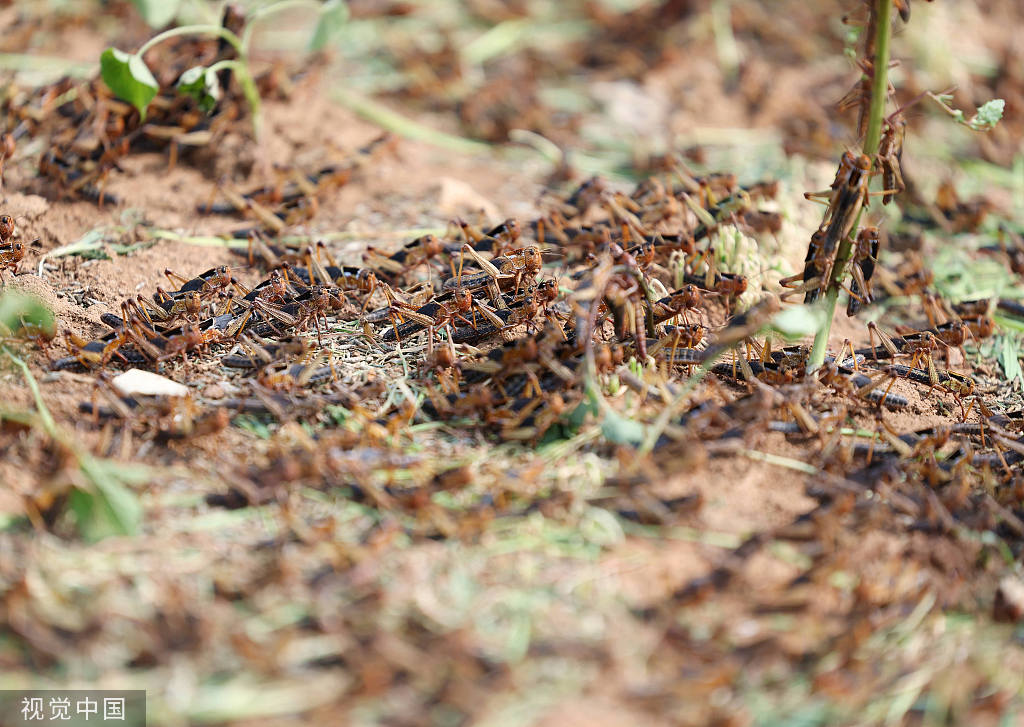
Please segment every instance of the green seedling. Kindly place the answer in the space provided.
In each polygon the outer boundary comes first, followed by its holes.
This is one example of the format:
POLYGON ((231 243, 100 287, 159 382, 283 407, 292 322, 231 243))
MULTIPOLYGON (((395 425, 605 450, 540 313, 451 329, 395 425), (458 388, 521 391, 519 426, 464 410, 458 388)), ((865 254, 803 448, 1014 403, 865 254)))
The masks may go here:
MULTIPOLYGON (((244 30, 239 34, 222 25, 208 24, 187 25, 169 29, 151 38, 134 53, 127 53, 115 48, 107 48, 101 55, 101 77, 115 95, 135 107, 144 121, 148 107, 159 92, 159 84, 144 59, 146 52, 160 43, 172 38, 189 35, 212 35, 221 38, 234 48, 237 58, 217 62, 208 67, 196 66, 184 72, 176 85, 178 92, 196 98, 201 109, 210 112, 222 94, 216 73, 228 69, 240 85, 253 114, 254 131, 258 134, 259 124, 260 100, 249 63, 252 29, 260 20, 277 13, 300 6, 315 7, 318 11, 318 21, 310 45, 311 52, 322 50, 348 17, 348 8, 342 0, 330 0, 322 4, 311 0, 283 0, 253 10, 245 17, 244 30)), ((177 3, 152 3, 139 0, 136 4, 145 19, 152 23, 173 18, 177 12, 177 3)))

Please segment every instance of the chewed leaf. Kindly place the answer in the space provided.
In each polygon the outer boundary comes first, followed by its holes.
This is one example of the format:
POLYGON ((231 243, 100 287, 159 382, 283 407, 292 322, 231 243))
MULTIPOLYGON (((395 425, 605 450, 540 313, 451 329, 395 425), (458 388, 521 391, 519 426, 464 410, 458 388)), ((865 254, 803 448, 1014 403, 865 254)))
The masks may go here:
POLYGON ((155 78, 140 56, 128 54, 115 48, 107 48, 101 56, 101 78, 117 97, 129 103, 139 111, 141 119, 145 120, 147 106, 159 92, 159 86, 155 78))
POLYGON ((349 10, 344 0, 328 0, 321 8, 317 25, 310 43, 310 50, 314 52, 322 50, 339 31, 349 18, 349 10))
POLYGON ((178 92, 190 96, 196 100, 201 110, 208 112, 212 111, 221 96, 221 87, 216 73, 210 69, 202 66, 195 66, 182 73, 176 85, 178 92))

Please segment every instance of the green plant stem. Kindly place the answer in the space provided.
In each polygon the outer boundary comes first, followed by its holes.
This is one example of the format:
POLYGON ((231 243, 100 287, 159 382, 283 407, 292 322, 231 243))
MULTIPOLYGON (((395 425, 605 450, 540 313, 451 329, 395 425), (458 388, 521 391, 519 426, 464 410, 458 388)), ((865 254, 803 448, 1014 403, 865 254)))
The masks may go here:
MULTIPOLYGON (((124 484, 145 482, 150 476, 150 468, 139 465, 115 465, 108 460, 95 457, 86 449, 58 427, 43 399, 37 381, 25 361, 13 353, 7 346, 0 343, 0 350, 20 371, 33 396, 36 409, 35 416, 21 417, 1 411, 3 418, 18 418, 32 426, 36 422, 51 439, 74 457, 87 486, 83 491, 95 498, 95 510, 109 522, 114 524, 115 532, 121 534, 129 534, 136 531, 141 515, 141 509, 135 497, 124 488, 124 484)), ((88 536, 90 526, 79 520, 79 531, 88 536)), ((76 495, 72 491, 72 501, 76 495)))
POLYGON ((49 437, 63 446, 76 458, 82 470, 94 483, 98 481, 98 470, 93 457, 58 429, 51 413, 43 400, 37 381, 25 361, 13 353, 5 346, 0 346, 3 352, 20 371, 29 388, 34 400, 38 417, 43 429, 49 437))
MULTIPOLYGON (((887 96, 891 29, 891 0, 875 0, 875 55, 873 62, 872 95, 867 129, 862 152, 872 158, 877 153, 880 140, 887 96)), ((816 334, 808 367, 810 372, 823 366, 838 298, 852 253, 852 239, 856 236, 863 211, 862 207, 848 237, 840 242, 825 298, 826 319, 824 324, 816 334)))
POLYGON ((21 358, 13 354, 6 346, 0 345, 3 352, 21 372, 33 396, 35 402, 38 415, 45 431, 52 439, 59 439, 59 434, 54 419, 43 401, 38 384, 27 365, 21 358))
POLYGON ((54 56, 46 56, 24 53, 0 53, 0 68, 5 71, 41 73, 67 75, 77 78, 89 77, 95 73, 96 63, 81 63, 54 56))
POLYGON ((212 64, 207 70, 214 73, 224 69, 237 73, 242 65, 240 60, 236 59, 225 59, 212 64))
POLYGON ((871 156, 877 153, 880 141, 888 89, 888 70, 890 54, 891 22, 891 0, 877 0, 876 55, 874 60, 871 108, 867 131, 863 149, 865 154, 871 156))
POLYGON ((137 53, 140 57, 154 46, 171 38, 186 35, 193 35, 210 34, 219 36, 232 45, 241 57, 247 56, 246 48, 242 40, 236 34, 220 25, 211 24, 207 25, 194 25, 182 26, 170 29, 153 37, 141 46, 137 53))
POLYGON ((358 115, 386 129, 406 138, 425 142, 438 147, 465 154, 489 154, 495 151, 494 145, 487 143, 457 136, 433 129, 390 109, 378 102, 339 86, 331 91, 333 99, 358 115))
POLYGON ((253 122, 254 134, 258 139, 261 126, 260 122, 261 100, 258 90, 250 73, 247 61, 241 56, 237 59, 226 59, 213 64, 209 69, 214 72, 224 69, 230 70, 240 85, 253 114, 253 122))

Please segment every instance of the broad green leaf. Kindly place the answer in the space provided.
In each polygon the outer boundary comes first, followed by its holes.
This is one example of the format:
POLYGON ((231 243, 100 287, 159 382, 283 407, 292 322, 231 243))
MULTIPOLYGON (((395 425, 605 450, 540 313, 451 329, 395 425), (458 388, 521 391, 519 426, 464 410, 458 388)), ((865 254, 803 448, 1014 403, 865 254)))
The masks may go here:
POLYGON ((1001 337, 1002 339, 1000 349, 998 353, 999 362, 1006 378, 1014 387, 1018 386, 1018 379, 1024 379, 1024 373, 1021 368, 1019 361, 1020 352, 1018 345, 1018 339, 1011 335, 1006 335, 1001 337))
POLYGON ((130 0, 147 24, 153 28, 161 28, 169 24, 177 16, 182 0, 130 0))
POLYGON ((80 460, 81 471, 90 485, 89 489, 74 489, 70 495, 69 505, 76 518, 79 533, 87 540, 94 541, 114 535, 132 535, 137 533, 142 519, 142 508, 135 494, 124 485, 133 483, 137 484, 147 481, 151 475, 148 468, 138 465, 124 464, 85 455, 80 460))
POLYGON ((56 332, 54 314, 41 300, 33 296, 14 290, 8 290, 0 296, 0 337, 6 334, 18 335, 19 330, 26 326, 31 326, 38 329, 42 332, 52 335, 56 332))
POLYGON ((159 92, 159 86, 155 78, 140 56, 128 54, 115 48, 107 48, 101 56, 101 76, 106 84, 117 97, 131 104, 139 111, 141 119, 145 120, 147 106, 159 92))
POLYGON ((137 533, 141 519, 141 507, 135 495, 119 483, 111 479, 92 490, 73 489, 69 502, 71 511, 75 514, 77 529, 81 536, 87 541, 97 541, 107 537, 119 535, 133 535, 137 533))
POLYGON ((801 305, 784 308, 772 318, 770 325, 772 329, 789 339, 795 339, 815 334, 824 324, 826 315, 823 308, 801 305))
POLYGON ((202 66, 195 66, 182 73, 176 85, 178 92, 192 97, 197 101, 201 110, 208 113, 214 108, 221 96, 221 89, 216 73, 210 69, 202 66))
POLYGON ((584 424, 587 414, 596 415, 598 411, 596 402, 590 399, 585 399, 572 410, 565 418, 566 423, 574 434, 584 424))
POLYGON ((637 446, 645 440, 645 431, 643 425, 636 421, 622 416, 609 407, 605 412, 601 424, 602 434, 606 440, 615 443, 637 446))
POLYGON ((321 9, 317 25, 309 46, 311 51, 316 52, 322 50, 339 31, 349 18, 349 11, 346 3, 342 0, 327 0, 321 9))

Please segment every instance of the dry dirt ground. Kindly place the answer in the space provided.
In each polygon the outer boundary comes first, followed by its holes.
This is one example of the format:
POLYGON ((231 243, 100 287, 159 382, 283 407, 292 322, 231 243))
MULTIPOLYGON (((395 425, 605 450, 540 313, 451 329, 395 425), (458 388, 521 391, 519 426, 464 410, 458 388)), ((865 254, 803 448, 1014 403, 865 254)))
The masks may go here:
MULTIPOLYGON (((434 421, 382 433, 328 411, 310 417, 242 418, 212 435, 162 443, 129 425, 94 423, 78 409, 96 390, 95 372, 51 371, 51 361, 65 354, 60 336, 51 347, 12 343, 40 384, 41 399, 66 439, 116 467, 146 466, 142 475, 126 477, 143 510, 139 533, 88 542, 61 501, 82 482, 68 453, 39 428, 6 423, 0 443, 0 688, 145 688, 153 725, 429 724, 648 725, 673 724, 1024 724, 1024 630, 992 616, 1000 582, 1020 577, 1019 474, 980 472, 957 502, 993 502, 988 518, 960 517, 952 494, 900 489, 914 477, 877 470, 877 483, 846 480, 813 437, 764 431, 732 443, 673 444, 649 457, 602 441, 596 423, 542 448, 503 443, 465 423, 434 421), (337 462, 328 483, 288 474, 287 459, 312 460, 319 447, 337 462), (244 481, 265 483, 274 495, 232 510, 211 499, 244 481), (635 514, 649 499, 675 504, 669 517, 648 520, 635 514), (464 478, 447 486, 439 479, 452 470, 464 478)), ((783 231, 760 240, 752 278, 796 270, 819 212, 800 192, 827 186, 850 129, 832 127, 833 103, 856 75, 842 56, 841 4, 784 3, 788 12, 774 16, 762 2, 639 3, 687 8, 673 27, 680 50, 650 51, 660 38, 593 20, 594 53, 606 43, 624 58, 593 67, 577 92, 590 100, 577 122, 536 129, 599 160, 617 129, 623 146, 641 148, 652 139, 706 147, 710 166, 737 171, 743 182, 779 176, 783 231), (744 63, 731 68, 728 42, 737 43, 744 63), (735 32, 721 35, 722 12, 735 32)), ((116 204, 68 201, 36 175, 37 154, 20 153, 5 167, 0 212, 14 216, 29 252, 9 286, 38 296, 55 313, 58 329, 88 339, 107 333, 101 314, 119 313, 121 300, 167 286, 166 267, 188 277, 226 263, 246 285, 266 276, 230 248, 197 242, 250 223, 195 211, 239 162, 251 171, 228 180, 241 189, 273 178, 275 167, 345 160, 381 133, 381 126, 337 102, 335 91, 405 42, 403 19, 376 39, 388 49, 360 58, 345 50, 263 109, 263 134, 198 167, 154 152, 130 155, 105 184, 116 204), (97 230, 105 231, 99 259, 53 253, 97 230)), ((368 244, 390 250, 461 215, 473 221, 536 218, 556 170, 543 156, 503 145, 472 154, 397 134, 397 143, 321 199, 314 218, 288 233, 328 242, 338 260, 358 266, 368 244)), ((991 66, 1024 56, 1006 33, 1023 19, 1015 1, 963 4, 914 2, 912 23, 897 33, 901 97, 958 82, 965 108, 991 90, 991 66)), ((943 131, 943 152, 924 149, 944 120, 920 113, 907 144, 908 165, 932 197, 934 169, 956 169, 959 157, 986 159, 973 175, 955 172, 964 197, 985 188, 996 215, 1019 219, 1020 151, 1020 106, 985 142, 943 131)), ((99 17, 41 20, 35 4, 0 4, 0 28, 32 18, 34 33, 12 37, 4 51, 92 64, 107 41, 129 48, 149 32, 119 3, 99 17)), ((910 403, 884 419, 899 434, 958 422, 952 398, 902 380, 891 389, 910 403)), ((406 89, 380 98, 427 127, 471 136, 463 107, 406 89)), ((213 403, 232 391, 232 373, 201 357, 161 363, 160 371, 213 403)), ((472 33, 517 19, 521 3, 438 3, 475 19, 472 33)), ((5 413, 34 411, 34 397, 17 368, 0 361, 0 405, 5 413)), ((992 403, 1009 412, 1001 368, 974 347, 961 368, 979 374, 992 403)), ((838 314, 832 342, 868 343, 864 323, 838 314)), ((352 3, 358 33, 389 25, 366 3, 352 3)), ((402 349, 380 356, 380 375, 401 379, 402 349)), ((509 51, 510 77, 547 76, 509 51)), ((348 382, 373 377, 370 363, 342 363, 348 382)), ((873 433, 881 425, 860 413, 845 425, 873 433)), ((397 382, 366 406, 383 414, 397 382)), ((709 396, 740 398, 742 389, 722 382, 709 396)), ((927 257, 947 238, 929 234, 927 257)))

